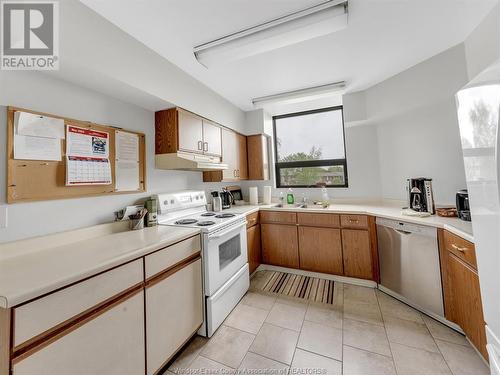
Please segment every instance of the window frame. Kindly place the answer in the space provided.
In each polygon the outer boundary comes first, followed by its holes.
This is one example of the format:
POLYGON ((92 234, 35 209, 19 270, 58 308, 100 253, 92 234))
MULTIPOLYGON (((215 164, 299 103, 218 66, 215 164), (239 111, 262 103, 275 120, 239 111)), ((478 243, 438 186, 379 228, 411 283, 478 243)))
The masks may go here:
POLYGON ((345 125, 344 120, 343 105, 311 110, 291 113, 281 115, 273 116, 273 136, 274 156, 275 178, 276 188, 321 188, 324 186, 312 185, 282 185, 280 170, 288 168, 312 167, 335 166, 343 166, 344 170, 344 185, 323 185, 327 188, 348 188, 348 180, 347 155, 345 137, 345 125), (290 162, 278 162, 277 134, 276 131, 276 120, 291 117, 295 117, 318 113, 334 111, 340 109, 342 118, 342 126, 344 149, 345 158, 341 159, 330 159, 314 160, 290 162))

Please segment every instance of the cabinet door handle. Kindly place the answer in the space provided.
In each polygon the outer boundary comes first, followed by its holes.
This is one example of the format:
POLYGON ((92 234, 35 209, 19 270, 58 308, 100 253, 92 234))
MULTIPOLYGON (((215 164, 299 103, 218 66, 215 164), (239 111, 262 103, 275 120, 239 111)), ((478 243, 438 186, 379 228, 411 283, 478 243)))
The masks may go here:
POLYGON ((203 151, 208 151, 208 142, 204 142, 203 147, 203 151))
POLYGON ((467 247, 460 247, 455 244, 450 245, 452 246, 452 248, 463 253, 467 250, 468 250, 467 247))
POLYGON ((349 219, 349 222, 352 223, 357 223, 360 221, 357 219, 349 219))
POLYGON ((203 150, 203 142, 202 141, 198 141, 198 150, 203 150))

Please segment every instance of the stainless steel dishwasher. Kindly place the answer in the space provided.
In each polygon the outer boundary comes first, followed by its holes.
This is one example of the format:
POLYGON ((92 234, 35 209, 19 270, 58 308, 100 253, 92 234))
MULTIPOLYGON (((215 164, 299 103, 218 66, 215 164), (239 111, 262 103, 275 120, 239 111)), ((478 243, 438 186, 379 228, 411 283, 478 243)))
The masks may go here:
POLYGON ((444 315, 443 298, 437 234, 436 228, 380 218, 376 218, 380 269, 380 280, 379 289, 428 314, 442 319, 444 315))

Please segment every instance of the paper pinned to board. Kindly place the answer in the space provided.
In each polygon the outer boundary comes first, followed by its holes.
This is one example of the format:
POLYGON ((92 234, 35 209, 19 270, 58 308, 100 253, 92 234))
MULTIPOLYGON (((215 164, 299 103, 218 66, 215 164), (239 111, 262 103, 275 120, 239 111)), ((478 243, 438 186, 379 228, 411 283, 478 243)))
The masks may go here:
POLYGON ((86 128, 68 125, 66 139, 66 186, 91 185, 108 185, 112 184, 111 164, 109 158, 109 133, 86 128))
POLYGON ((59 161, 61 161, 61 141, 57 138, 51 138, 27 136, 14 134, 14 159, 27 160, 59 161))
POLYGON ((69 156, 75 156, 87 158, 109 158, 109 133, 70 125, 67 126, 66 148, 66 154, 69 156))
POLYGON ((56 118, 19 111, 14 112, 14 119, 15 133, 19 135, 36 137, 51 138, 64 139, 65 137, 64 120, 56 118))
POLYGON ((139 165, 139 137, 137 134, 120 131, 115 131, 115 149, 116 154, 115 173, 115 191, 134 191, 139 190, 140 186, 139 165))

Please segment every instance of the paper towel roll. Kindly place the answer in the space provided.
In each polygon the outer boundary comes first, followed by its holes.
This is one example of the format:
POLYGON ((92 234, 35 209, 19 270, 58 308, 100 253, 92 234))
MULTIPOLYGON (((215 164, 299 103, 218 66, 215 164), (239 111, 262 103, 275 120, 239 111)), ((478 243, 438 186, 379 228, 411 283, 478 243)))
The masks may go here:
POLYGON ((271 204, 272 188, 271 186, 264 186, 263 191, 263 203, 266 204, 271 204))
POLYGON ((256 187, 250 187, 249 190, 249 200, 251 205, 257 205, 258 203, 258 188, 256 187))

